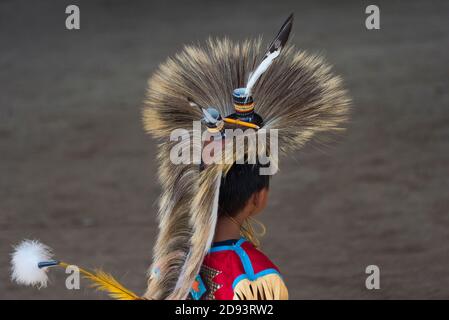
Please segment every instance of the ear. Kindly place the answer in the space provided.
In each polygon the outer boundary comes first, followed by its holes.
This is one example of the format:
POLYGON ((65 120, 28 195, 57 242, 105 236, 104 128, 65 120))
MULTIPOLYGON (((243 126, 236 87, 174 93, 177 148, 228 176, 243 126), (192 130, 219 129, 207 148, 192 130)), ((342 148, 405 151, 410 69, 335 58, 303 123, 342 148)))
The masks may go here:
POLYGON ((268 198, 269 190, 268 188, 263 188, 263 189, 253 194, 252 201, 254 208, 253 214, 256 214, 263 210, 266 206, 268 198))

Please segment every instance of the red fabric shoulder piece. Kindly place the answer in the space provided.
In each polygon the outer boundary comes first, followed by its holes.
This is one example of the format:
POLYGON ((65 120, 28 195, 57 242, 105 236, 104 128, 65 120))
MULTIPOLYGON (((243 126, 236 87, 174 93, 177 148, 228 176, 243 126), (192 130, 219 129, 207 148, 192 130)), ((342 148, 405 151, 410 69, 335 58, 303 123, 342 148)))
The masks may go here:
POLYGON ((253 271, 256 274, 268 269, 272 269, 276 270, 279 274, 279 270, 278 268, 266 255, 256 248, 255 248, 253 244, 248 241, 245 241, 241 246, 249 257, 249 261, 250 260, 252 265, 253 271))
POLYGON ((262 276, 269 274, 279 274, 279 270, 262 252, 255 248, 253 244, 243 238, 236 243, 231 245, 213 247, 206 256, 204 260, 203 265, 208 271, 209 276, 206 280, 206 286, 213 289, 208 291, 211 299, 222 299, 231 300, 234 296, 234 288, 241 280, 246 279, 252 281, 262 276))

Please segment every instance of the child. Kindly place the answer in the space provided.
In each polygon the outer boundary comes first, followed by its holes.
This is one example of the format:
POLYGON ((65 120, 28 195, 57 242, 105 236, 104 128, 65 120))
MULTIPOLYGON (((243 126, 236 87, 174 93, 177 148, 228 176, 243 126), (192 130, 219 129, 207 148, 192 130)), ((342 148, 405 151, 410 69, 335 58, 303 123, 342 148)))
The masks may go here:
POLYGON ((288 299, 288 292, 277 267, 261 252, 255 247, 258 243, 248 221, 264 209, 268 201, 270 176, 259 174, 260 165, 244 164, 234 164, 228 172, 222 179, 219 194, 218 220, 216 225, 214 241, 208 253, 205 258, 199 275, 195 280, 190 292, 193 299, 243 299, 247 300, 274 299, 288 299))

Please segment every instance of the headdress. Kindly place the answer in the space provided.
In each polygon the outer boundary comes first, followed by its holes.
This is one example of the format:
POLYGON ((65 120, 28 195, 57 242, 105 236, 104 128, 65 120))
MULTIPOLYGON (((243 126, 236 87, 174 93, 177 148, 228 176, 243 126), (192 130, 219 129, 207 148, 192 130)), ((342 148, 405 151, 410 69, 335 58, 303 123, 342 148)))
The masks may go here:
POLYGON ((297 50, 292 46, 285 46, 294 20, 291 15, 284 24, 276 37, 264 51, 260 39, 235 43, 227 39, 211 39, 203 46, 188 45, 179 53, 162 64, 149 81, 148 93, 143 113, 145 129, 161 142, 159 146, 159 178, 163 191, 159 204, 159 234, 156 242, 146 297, 157 299, 183 299, 187 297, 190 288, 212 241, 217 220, 218 196, 221 180, 234 161, 246 157, 253 151, 258 155, 266 154, 273 165, 278 166, 270 142, 270 135, 254 147, 246 146, 242 156, 237 154, 235 148, 231 154, 220 156, 227 160, 206 165, 193 161, 183 164, 174 164, 170 156, 173 149, 182 145, 193 153, 204 148, 206 144, 195 138, 195 131, 192 127, 192 122, 202 119, 205 128, 220 138, 226 137, 225 129, 230 126, 257 129, 252 131, 253 136, 274 129, 278 130, 277 142, 279 153, 286 154, 299 149, 317 133, 341 130, 341 124, 346 120, 350 101, 339 77, 335 75, 321 57, 297 50), (181 128, 184 133, 180 140, 170 141, 171 134, 181 128))

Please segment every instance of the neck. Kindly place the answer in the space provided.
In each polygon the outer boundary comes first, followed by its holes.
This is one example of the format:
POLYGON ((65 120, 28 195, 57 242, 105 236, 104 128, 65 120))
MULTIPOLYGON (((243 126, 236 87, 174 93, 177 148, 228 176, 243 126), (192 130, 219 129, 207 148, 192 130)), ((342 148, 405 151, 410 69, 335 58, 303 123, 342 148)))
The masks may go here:
POLYGON ((214 242, 224 241, 231 239, 236 239, 240 238, 240 231, 242 223, 239 219, 235 218, 231 219, 230 217, 224 215, 219 217, 217 223, 214 238, 214 242))

